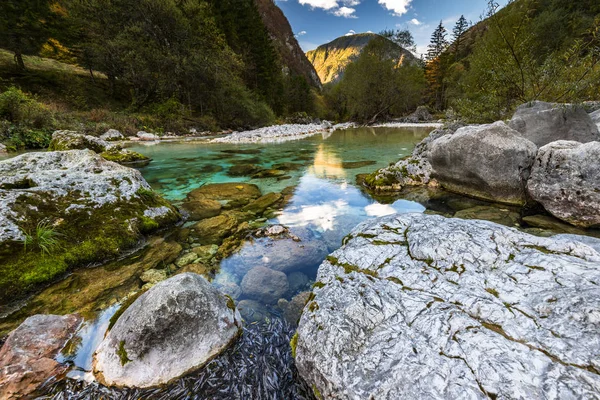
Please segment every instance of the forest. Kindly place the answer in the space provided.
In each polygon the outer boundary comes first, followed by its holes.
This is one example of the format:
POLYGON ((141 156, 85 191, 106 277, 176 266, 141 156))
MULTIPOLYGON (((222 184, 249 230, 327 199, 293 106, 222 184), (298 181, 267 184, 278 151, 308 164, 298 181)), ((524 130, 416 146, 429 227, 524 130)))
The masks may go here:
POLYGON ((184 133, 191 128, 201 131, 250 128, 285 122, 308 121, 315 118, 366 123, 406 116, 423 104, 436 116, 456 118, 469 122, 488 122, 508 117, 519 104, 534 100, 569 102, 597 100, 600 81, 600 5, 597 1, 515 0, 502 9, 492 0, 480 21, 473 23, 462 17, 453 28, 440 23, 432 35, 427 54, 418 61, 399 64, 389 57, 386 43, 392 41, 414 52, 415 43, 409 30, 381 31, 381 40, 373 40, 357 60, 349 66, 342 81, 319 88, 285 67, 253 0, 5 0, 0 21, 0 117, 0 138, 10 149, 46 147, 53 129, 74 129, 97 133, 112 127, 131 134, 141 130, 184 133))

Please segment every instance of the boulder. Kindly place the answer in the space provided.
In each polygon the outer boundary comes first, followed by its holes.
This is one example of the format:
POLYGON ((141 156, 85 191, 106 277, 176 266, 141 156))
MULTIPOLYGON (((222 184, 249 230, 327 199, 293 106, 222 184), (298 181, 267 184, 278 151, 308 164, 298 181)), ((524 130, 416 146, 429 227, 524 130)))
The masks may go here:
POLYGON ((303 308, 310 298, 311 292, 301 292, 292 298, 290 302, 285 299, 279 299, 277 306, 281 309, 284 319, 292 326, 296 327, 301 316, 303 308))
POLYGON ((283 197, 280 193, 269 193, 253 201, 247 205, 242 208, 242 211, 246 212, 250 212, 256 214, 263 214, 267 208, 271 207, 281 201, 283 197))
POLYGON ((28 318, 14 331, 10 334, 0 350, 0 398, 7 400, 24 398, 32 393, 49 378, 62 374, 69 367, 56 361, 56 357, 66 344, 73 336, 81 324, 82 318, 77 315, 59 316, 55 315, 35 315, 28 318))
POLYGON ((241 318, 232 300, 220 293, 198 274, 185 273, 161 282, 140 296, 119 318, 94 355, 94 374, 100 382, 106 385, 124 387, 148 387, 165 384, 202 366, 229 346, 239 335, 241 328, 241 318))
POLYGON ((125 138, 123 134, 119 131, 114 129, 109 129, 109 130, 100 136, 100 139, 107 141, 115 141, 124 140, 125 138))
POLYGON ((299 373, 321 398, 350 399, 491 399, 586 398, 600 390, 600 293, 598 289, 600 253, 584 243, 567 239, 541 238, 486 221, 471 221, 418 214, 402 214, 368 221, 358 226, 345 246, 334 253, 320 266, 313 295, 304 309, 292 347, 299 373))
POLYGON ((577 141, 583 143, 600 140, 600 134, 597 127, 585 110, 585 108, 579 105, 549 103, 538 101, 524 104, 518 108, 509 124, 511 128, 517 131, 525 138, 533 142, 540 147, 552 142, 562 140, 577 141))
POLYGON ((7 154, 8 152, 7 148, 4 144, 0 143, 0 154, 7 154))
POLYGON ((241 183, 222 183, 218 184, 211 184, 205 185, 190 192, 187 197, 187 201, 190 202, 202 200, 214 200, 219 202, 228 208, 244 206, 245 205, 261 196, 261 192, 257 186, 253 184, 241 183))
POLYGON ((429 155, 429 160, 433 168, 433 175, 443 187, 451 191, 481 199, 510 204, 522 205, 527 202, 526 182, 538 148, 530 141, 522 137, 503 122, 497 122, 490 125, 467 126, 459 129, 452 135, 444 135, 432 143, 429 155))
MULTIPOLYGON (((0 162, 0 244, 13 252, 0 252, 0 297, 15 295, 14 290, 20 290, 30 284, 24 277, 35 277, 35 283, 41 283, 65 272, 64 258, 68 257, 71 266, 86 265, 96 261, 104 260, 109 256, 116 257, 122 251, 134 245, 142 235, 175 222, 180 218, 177 210, 153 191, 138 171, 105 160, 90 150, 75 150, 62 152, 41 152, 25 154, 0 162), (23 251, 23 239, 40 228, 49 231, 59 243, 38 259, 23 251)), ((39 254, 34 238, 28 249, 39 254)))
POLYGON ((417 110, 403 120, 405 121, 403 122, 411 123, 415 123, 432 121, 433 117, 425 106, 420 106, 416 109, 417 110))
POLYGON ((214 244, 218 245, 238 227, 238 220, 230 215, 223 214, 212 218, 202 220, 193 226, 193 230, 198 239, 201 244, 206 245, 214 244))
POLYGON ((546 210, 556 217, 573 225, 587 228, 600 225, 600 142, 592 142, 584 144, 567 141, 558 141, 545 146, 540 149, 535 160, 527 186, 529 193, 533 199, 543 205, 546 210))
POLYGON ((157 134, 150 133, 143 131, 139 131, 136 136, 139 140, 144 141, 155 141, 160 140, 160 136, 156 135, 157 134))
POLYGON ((55 131, 52 136, 52 139, 47 150, 52 151, 81 150, 86 149, 92 150, 97 153, 101 153, 114 147, 115 146, 104 140, 94 136, 85 135, 75 131, 55 131))
POLYGON ((314 268, 319 265, 328 252, 327 246, 321 238, 317 237, 309 231, 295 229, 292 236, 258 238, 251 242, 246 242, 238 252, 233 254, 228 258, 222 261, 221 265, 226 268, 230 266, 241 276, 254 267, 261 266, 285 273, 314 268))
POLYGON ((240 301, 237 306, 241 315, 245 322, 249 323, 258 322, 264 322, 268 318, 273 316, 269 311, 265 305, 255 300, 244 299, 240 301))
POLYGON ((241 288, 244 295, 268 304, 273 304, 287 292, 289 288, 287 277, 284 273, 276 271, 265 267, 259 266, 251 269, 244 277, 241 283, 241 288))
POLYGON ((457 130, 452 127, 432 131, 429 136, 418 143, 410 156, 399 161, 393 165, 381 169, 369 175, 365 179, 365 184, 370 188, 377 191, 398 191, 407 186, 413 186, 430 185, 435 186, 437 182, 432 177, 432 167, 429 161, 429 154, 432 144, 440 137, 454 133, 457 130))
POLYGON ((193 221, 197 221, 208 218, 214 217, 219 215, 222 207, 221 203, 215 200, 198 198, 200 199, 190 201, 186 201, 182 206, 183 209, 189 213, 189 220, 193 221))
POLYGON ((99 154, 106 160, 116 162, 120 164, 127 165, 143 166, 148 164, 152 160, 147 157, 139 153, 123 149, 119 146, 110 143, 104 139, 71 131, 54 131, 49 147, 50 151, 82 150, 87 149, 91 150, 99 154))

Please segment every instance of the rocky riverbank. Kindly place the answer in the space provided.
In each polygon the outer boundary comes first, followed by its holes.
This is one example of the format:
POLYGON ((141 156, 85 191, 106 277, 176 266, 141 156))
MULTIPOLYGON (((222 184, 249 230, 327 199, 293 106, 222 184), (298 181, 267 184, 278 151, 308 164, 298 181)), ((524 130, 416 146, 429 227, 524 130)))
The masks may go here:
POLYGON ((334 125, 326 121, 319 124, 299 124, 277 125, 249 131, 235 132, 221 138, 212 139, 211 142, 216 143, 273 143, 291 140, 299 140, 317 134, 331 132, 340 129, 346 129, 354 127, 355 123, 346 123, 334 125))
POLYGON ((330 255, 320 267, 316 285, 302 316, 297 335, 292 342, 298 369, 319 398, 353 399, 376 398, 399 398, 414 399, 467 397, 477 399, 502 398, 586 398, 600 392, 600 336, 598 332, 600 297, 597 283, 600 278, 600 240, 575 236, 536 237, 489 222, 448 219, 438 216, 413 214, 391 216, 361 224, 348 237, 343 248, 330 255))
POLYGON ((438 186, 460 194, 494 202, 532 207, 540 205, 552 215, 573 225, 585 228, 599 226, 600 205, 600 172, 597 160, 600 154, 600 133, 592 118, 593 114, 588 115, 581 106, 535 102, 520 107, 508 124, 501 121, 489 125, 449 126, 435 131, 418 145, 411 156, 391 166, 379 170, 365 178, 365 184, 371 189, 377 191, 398 191, 407 186, 438 186))

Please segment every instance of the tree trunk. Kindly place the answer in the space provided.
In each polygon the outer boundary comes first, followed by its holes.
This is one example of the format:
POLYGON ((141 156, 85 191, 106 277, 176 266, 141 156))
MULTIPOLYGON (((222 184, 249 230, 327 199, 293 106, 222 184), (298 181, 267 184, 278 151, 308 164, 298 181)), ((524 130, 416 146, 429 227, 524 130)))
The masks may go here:
POLYGON ((16 50, 15 52, 14 59, 19 69, 24 71, 26 69, 22 55, 21 51, 20 50, 16 50))

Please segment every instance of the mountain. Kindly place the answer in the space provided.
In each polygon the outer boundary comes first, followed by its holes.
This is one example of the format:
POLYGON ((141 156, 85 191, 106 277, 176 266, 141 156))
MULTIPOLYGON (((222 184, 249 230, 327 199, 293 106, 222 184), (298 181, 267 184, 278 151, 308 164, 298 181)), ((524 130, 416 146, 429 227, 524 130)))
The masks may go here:
POLYGON ((289 22, 280 8, 271 0, 254 0, 264 24, 281 58, 284 65, 293 73, 304 76, 312 87, 320 87, 321 83, 315 69, 306 56, 299 45, 296 39, 289 22))
MULTIPOLYGON (((320 46, 315 50, 307 52, 308 59, 314 67, 322 83, 338 82, 342 77, 347 66, 358 58, 365 47, 368 43, 379 35, 371 33, 360 34, 344 36, 336 39, 329 43, 320 46)), ((408 51, 391 41, 386 39, 389 43, 390 51, 390 57, 402 63, 408 60, 411 62, 416 62, 416 58, 408 51)))

